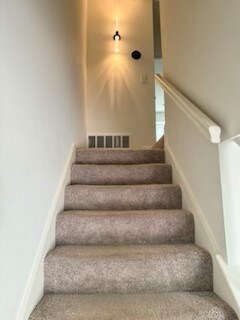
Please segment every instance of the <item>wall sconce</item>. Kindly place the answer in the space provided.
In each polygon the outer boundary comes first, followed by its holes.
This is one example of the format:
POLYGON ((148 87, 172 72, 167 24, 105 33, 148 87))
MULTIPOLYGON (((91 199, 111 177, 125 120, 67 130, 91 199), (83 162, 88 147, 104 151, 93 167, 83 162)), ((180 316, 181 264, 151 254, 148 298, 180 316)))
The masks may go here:
POLYGON ((120 37, 119 31, 116 31, 113 37, 113 39, 115 43, 115 52, 118 53, 119 53, 119 42, 121 39, 121 35, 120 37))
POLYGON ((120 41, 121 39, 121 35, 120 37, 119 31, 116 31, 113 37, 114 41, 120 41))

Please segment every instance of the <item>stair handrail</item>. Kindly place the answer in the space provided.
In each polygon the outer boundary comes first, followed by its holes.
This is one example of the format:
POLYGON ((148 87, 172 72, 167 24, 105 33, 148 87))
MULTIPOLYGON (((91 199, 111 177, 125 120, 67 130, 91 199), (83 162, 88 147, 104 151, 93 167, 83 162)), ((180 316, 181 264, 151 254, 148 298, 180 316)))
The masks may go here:
POLYGON ((219 126, 203 112, 193 103, 185 96, 175 87, 163 77, 159 74, 155 74, 155 79, 156 83, 162 87, 166 94, 174 100, 177 105, 185 114, 196 126, 199 130, 211 143, 218 144, 221 142, 221 127, 219 126))

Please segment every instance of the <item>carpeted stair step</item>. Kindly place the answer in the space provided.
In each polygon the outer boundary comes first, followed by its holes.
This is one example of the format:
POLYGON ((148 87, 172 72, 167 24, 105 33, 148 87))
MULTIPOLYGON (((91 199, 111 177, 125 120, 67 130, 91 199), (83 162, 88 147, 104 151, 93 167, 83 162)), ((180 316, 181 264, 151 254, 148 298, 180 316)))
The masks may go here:
POLYGON ((181 188, 176 185, 150 185, 106 186, 73 185, 71 185, 66 187, 65 194, 65 210, 136 210, 159 209, 182 209, 182 201, 181 188))
POLYGON ((81 295, 75 294, 71 295, 59 294, 46 294, 31 316, 29 320, 123 320, 214 320, 237 320, 238 318, 231 308, 213 293, 207 292, 203 292, 199 293, 195 292, 166 292, 168 293, 150 294, 109 294, 81 295))
POLYGON ((83 164, 135 164, 158 163, 164 163, 165 159, 165 154, 164 149, 154 150, 101 150, 97 149, 93 150, 89 149, 76 149, 76 163, 83 164))
POLYGON ((59 214, 57 218, 56 229, 56 241, 57 245, 114 245, 143 244, 194 243, 194 223, 192 214, 183 210, 152 210, 142 211, 69 211, 59 214))
POLYGON ((172 177, 171 166, 166 164, 151 164, 129 165, 81 165, 77 164, 72 166, 71 181, 72 184, 100 185, 124 185, 128 184, 132 185, 137 184, 172 184, 172 177))
POLYGON ((195 245, 186 244, 182 245, 172 245, 118 246, 61 246, 57 247, 46 256, 45 263, 45 293, 127 293, 175 291, 212 291, 212 262, 210 254, 195 245))

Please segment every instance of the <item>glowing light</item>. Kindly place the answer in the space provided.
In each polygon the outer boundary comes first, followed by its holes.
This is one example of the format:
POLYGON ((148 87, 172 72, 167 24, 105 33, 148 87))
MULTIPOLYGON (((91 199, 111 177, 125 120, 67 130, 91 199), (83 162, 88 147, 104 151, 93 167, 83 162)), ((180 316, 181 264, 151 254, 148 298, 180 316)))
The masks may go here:
POLYGON ((119 30, 119 24, 118 19, 116 19, 115 24, 115 30, 116 30, 114 35, 113 38, 115 43, 115 47, 114 49, 115 53, 119 53, 120 49, 119 51, 119 42, 121 39, 121 37, 118 30, 119 30))

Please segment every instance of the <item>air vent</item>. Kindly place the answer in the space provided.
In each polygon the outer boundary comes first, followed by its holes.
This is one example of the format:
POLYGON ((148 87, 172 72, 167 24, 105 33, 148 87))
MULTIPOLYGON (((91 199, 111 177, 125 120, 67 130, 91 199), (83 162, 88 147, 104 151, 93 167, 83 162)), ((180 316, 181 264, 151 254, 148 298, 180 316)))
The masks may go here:
POLYGON ((122 149, 120 148, 129 149, 131 146, 131 135, 129 134, 104 134, 96 135, 92 134, 88 136, 88 148, 103 148, 122 149))
POLYGON ((128 136, 123 136, 122 139, 122 147, 125 148, 129 148, 130 142, 130 137, 128 136))
POLYGON ((105 146, 107 148, 112 148, 113 146, 113 136, 106 136, 105 139, 105 143, 106 141, 105 146))
POLYGON ((104 141, 104 136, 97 136, 97 148, 104 148, 104 144, 105 146, 104 141))
POLYGON ((96 137, 94 136, 89 136, 88 139, 88 148, 96 148, 96 137))

